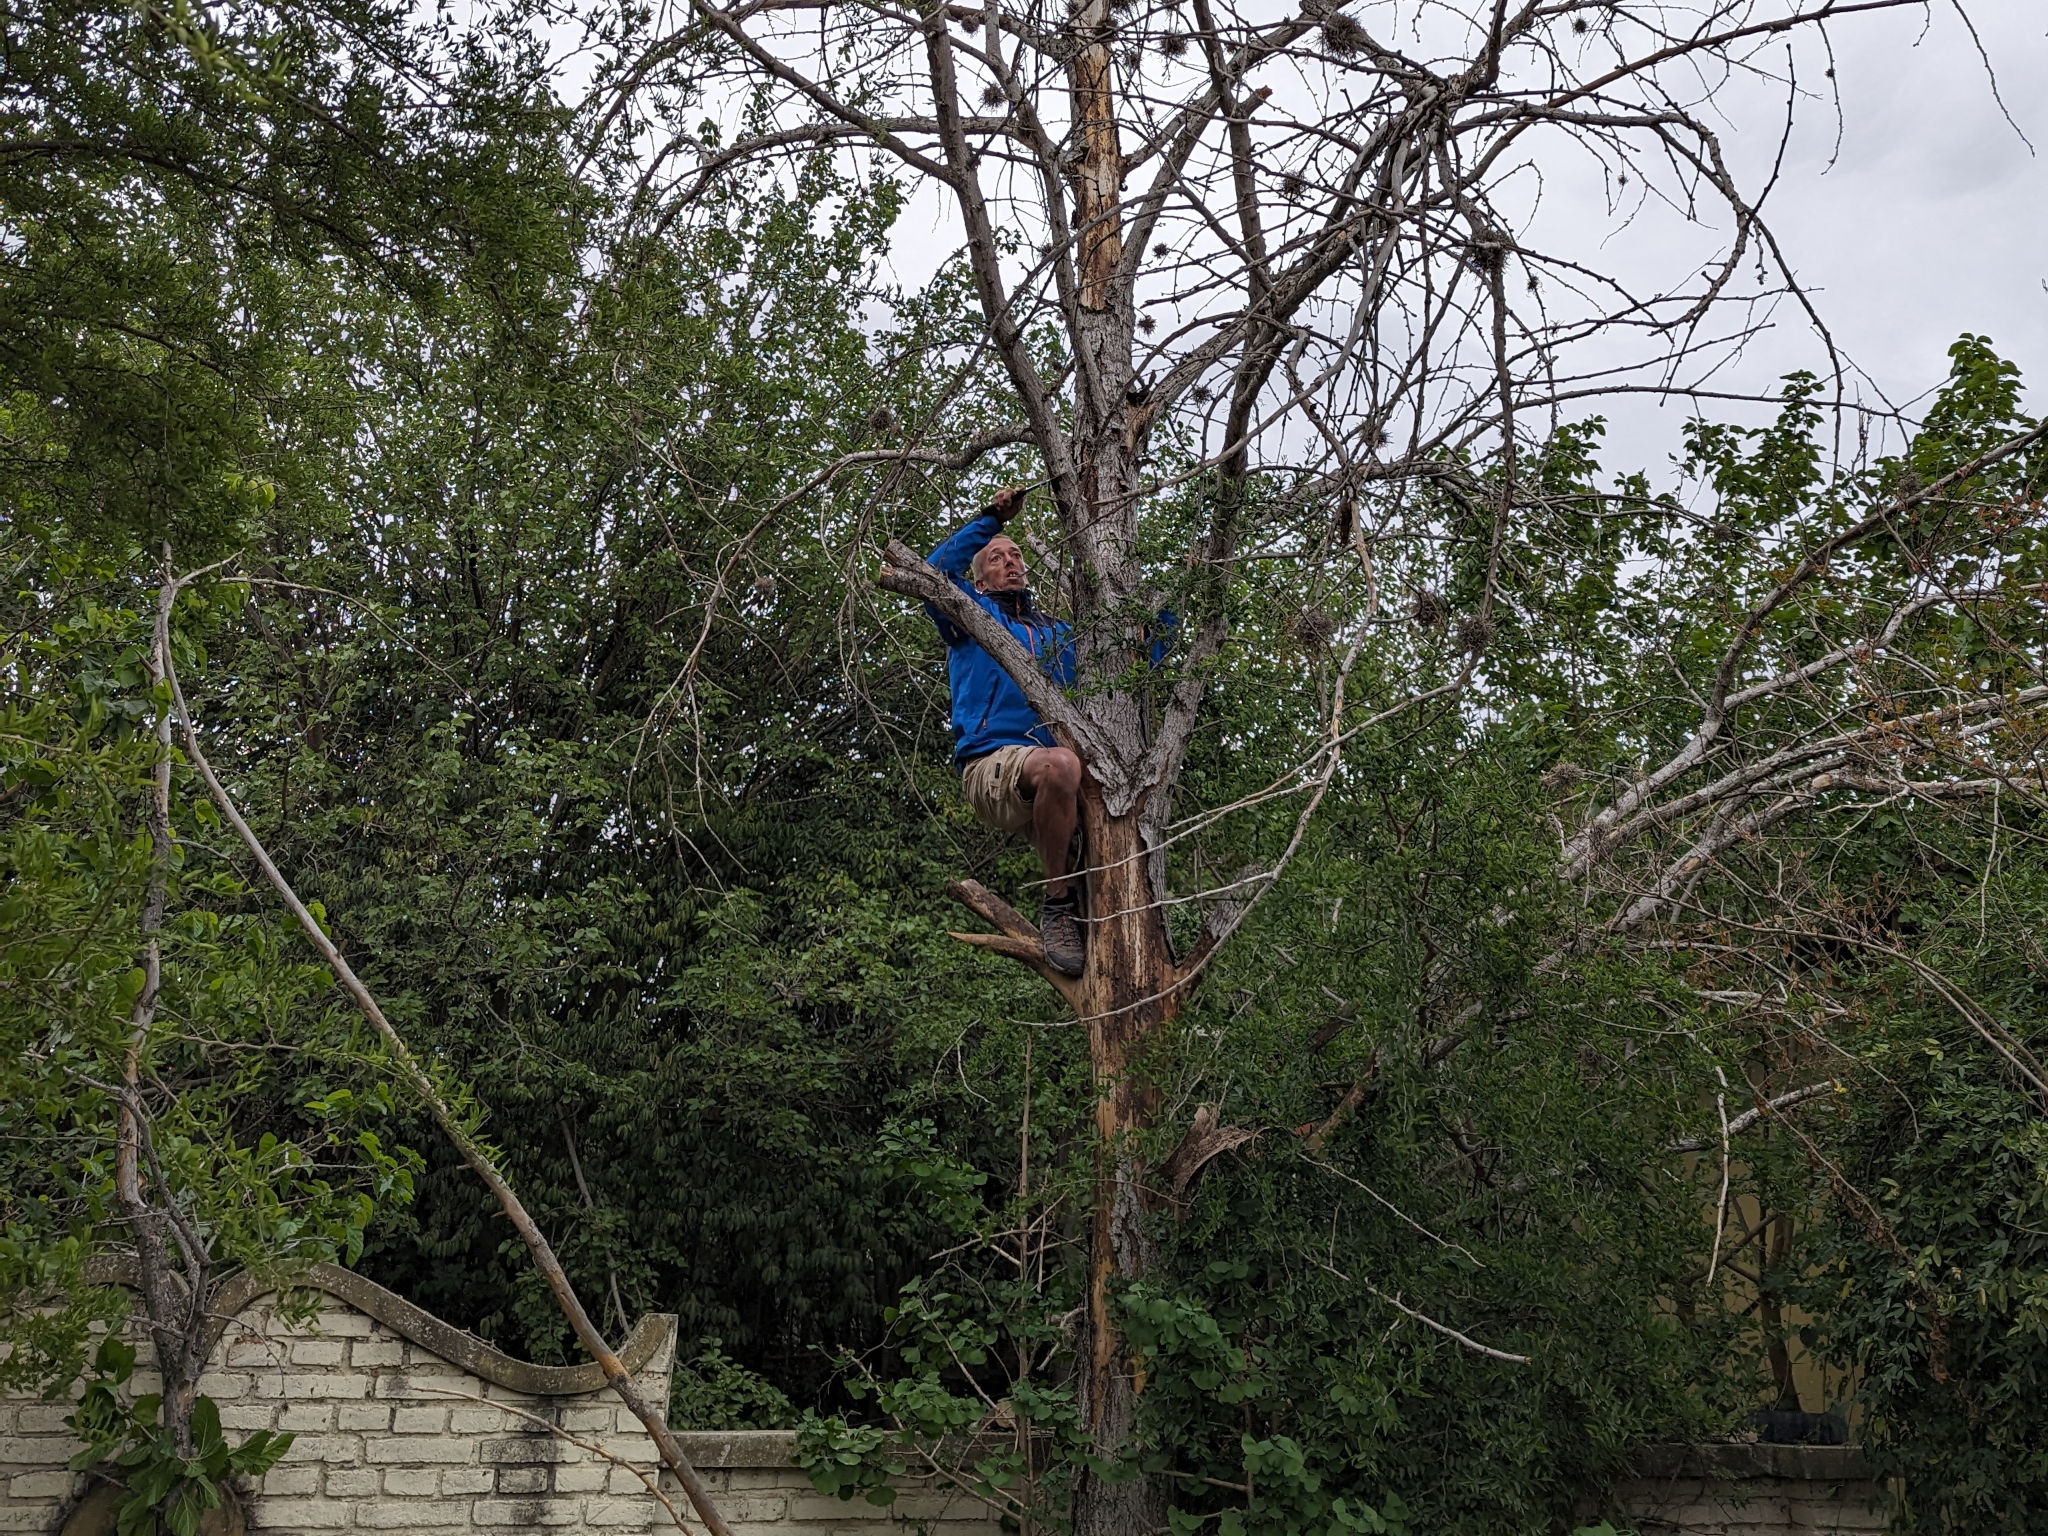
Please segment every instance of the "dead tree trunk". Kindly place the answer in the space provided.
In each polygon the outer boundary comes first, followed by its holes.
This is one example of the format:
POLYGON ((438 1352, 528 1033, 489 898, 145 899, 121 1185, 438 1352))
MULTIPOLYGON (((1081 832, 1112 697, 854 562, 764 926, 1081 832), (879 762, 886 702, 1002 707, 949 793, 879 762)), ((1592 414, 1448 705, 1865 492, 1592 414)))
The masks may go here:
MULTIPOLYGON (((163 978, 161 944, 174 852, 170 816, 172 709, 161 700, 154 728, 157 753, 144 809, 152 853, 139 926, 144 983, 132 1007, 121 1083, 110 1086, 118 1103, 114 1195, 134 1248, 140 1306, 161 1379, 161 1413, 179 1454, 193 1453, 192 1417, 211 1342, 208 1326, 213 1277, 209 1241, 180 1208, 177 1194, 164 1177, 153 1145, 150 1113, 143 1096, 143 1077, 163 978), (182 1273, 172 1265, 176 1253, 182 1273)), ((153 640, 145 662, 152 689, 162 688, 169 671, 168 628, 169 596, 161 596, 153 640)))
MULTIPOLYGON (((1027 964, 1057 988, 1087 1031, 1096 1097, 1094 1199, 1090 1216, 1086 1318, 1079 1355, 1080 1401, 1093 1455, 1110 1466, 1128 1458, 1135 1436, 1141 1372, 1126 1346, 1114 1312, 1118 1291, 1148 1274, 1156 1252, 1147 1224, 1169 1195, 1141 1157, 1137 1137, 1153 1123, 1159 1097, 1145 1073, 1144 1048, 1179 1012, 1208 956, 1241 915, 1241 906, 1221 909, 1188 955, 1176 957, 1170 944, 1157 857, 1144 800, 1118 814, 1093 776, 1084 783, 1082 810, 1088 843, 1086 967, 1080 977, 1068 980, 1045 964, 1036 928, 1000 898, 973 882, 956 883, 949 893, 1002 932, 954 934, 955 938, 1027 964)), ((1075 1528, 1092 1536, 1151 1536, 1164 1522, 1164 1489, 1144 1476, 1105 1478, 1089 1471, 1076 1489, 1075 1528)))
MULTIPOLYGON (((833 145, 939 188, 956 207, 987 349, 1007 374, 1016 420, 951 452, 911 443, 892 456, 963 470, 995 444, 1029 442, 1041 460, 1055 506, 1063 598, 1074 623, 1078 692, 1064 696, 1002 625, 900 544, 887 545, 882 587, 930 603, 987 650, 1084 765, 1089 951, 1084 975, 1071 981, 1046 968, 1034 925, 971 883, 954 893, 997 930, 959 937, 1033 967, 1058 989, 1087 1031, 1100 1099, 1083 1403, 1095 1451, 1106 1464, 1127 1461, 1139 1386, 1114 1322, 1115 1289, 1147 1272, 1146 1182, 1132 1145, 1155 1111, 1144 1057, 1245 907, 1221 901, 1191 954, 1173 955, 1164 918, 1163 830, 1248 557, 1301 559, 1300 602, 1346 609, 1356 657, 1378 609, 1377 526, 1436 543, 1443 511, 1403 488, 1453 484, 1491 450, 1499 466, 1473 635, 1484 635, 1515 494, 1517 422, 1597 390, 1559 392, 1559 354, 1583 337, 1650 323, 1644 378, 1664 380, 1765 230, 1726 167, 1696 61, 1727 67, 1832 13, 1794 0, 1753 0, 1676 42, 1650 0, 1447 0, 1425 60, 1337 0, 1261 9, 1220 0, 1151 4, 934 0, 908 10, 864 0, 812 12, 691 0, 692 21, 718 37, 774 115, 704 155, 661 227, 730 166, 833 145), (1680 166, 1679 205, 1708 194, 1728 206, 1734 232, 1722 260, 1649 298, 1590 285, 1555 312, 1549 275, 1598 272, 1594 258, 1530 250, 1492 198, 1539 137, 1562 135, 1649 182, 1680 166), (1139 527, 1146 507, 1170 510, 1181 549, 1152 568, 1184 589, 1172 679, 1148 699, 1145 660, 1153 602, 1139 527), (1173 424, 1174 453, 1151 453, 1157 422, 1173 424), (1199 491, 1205 527, 1178 523, 1199 491), (1334 538, 1307 531, 1333 511, 1334 538)), ((1289 781, 1308 801, 1287 854, 1236 889, 1268 888, 1295 849, 1352 727, 1341 718, 1348 662, 1327 661, 1290 705, 1318 746, 1289 781)), ((1088 1476, 1074 1512, 1079 1536, 1150 1536, 1163 1522, 1157 1488, 1088 1476)), ((638 64, 602 99, 606 124, 646 93, 638 64)), ((1412 695, 1399 709, 1464 687, 1482 639, 1454 684, 1412 695)), ((876 456, 863 451, 813 482, 876 456)))
MULTIPOLYGON (((1112 1466, 1128 1454, 1135 1430, 1140 1373, 1124 1342, 1113 1311, 1118 1289, 1146 1276, 1155 1254, 1147 1219, 1162 1201, 1136 1142, 1156 1113, 1157 1095, 1144 1073, 1143 1048, 1178 1012, 1210 941, 1184 960, 1172 955, 1149 837, 1138 810, 1112 814, 1097 781, 1084 783, 1083 812, 1089 851, 1086 879, 1089 937, 1085 970, 1071 981, 1046 966, 1035 926, 974 881, 951 886, 954 898, 1002 930, 999 934, 957 933, 955 938, 1024 962, 1057 987, 1087 1032, 1097 1098, 1094 1197, 1090 1218, 1089 1287, 1079 1364, 1081 1406, 1094 1455, 1112 1466)), ((1151 1536, 1164 1522, 1162 1490, 1145 1477, 1106 1479, 1090 1472, 1076 1491, 1075 1528, 1097 1536, 1151 1536)))
MULTIPOLYGON (((1146 1220, 1153 1203, 1135 1139, 1152 1121, 1158 1098, 1137 1059, 1144 1045, 1178 1010, 1183 982, 1169 949, 1163 908, 1151 887, 1149 859, 1136 813, 1107 815, 1098 792, 1083 798, 1091 868, 1087 879, 1089 938, 1087 965, 1080 980, 1079 1016, 1086 1024, 1096 1090, 1096 1173, 1089 1248, 1089 1286, 1081 1401, 1095 1456, 1113 1465, 1134 1437, 1139 1377, 1111 1311, 1116 1290, 1148 1274, 1154 1255, 1146 1220)), ((1076 1528, 1096 1536, 1149 1536, 1164 1524, 1161 1492, 1143 1477, 1111 1482, 1090 1472, 1077 1490, 1076 1528)))

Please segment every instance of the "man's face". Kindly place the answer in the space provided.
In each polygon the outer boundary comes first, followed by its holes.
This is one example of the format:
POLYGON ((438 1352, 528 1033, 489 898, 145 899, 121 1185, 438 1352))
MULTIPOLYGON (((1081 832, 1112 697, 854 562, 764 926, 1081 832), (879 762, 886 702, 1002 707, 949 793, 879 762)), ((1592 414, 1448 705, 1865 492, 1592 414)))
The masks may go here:
POLYGON ((990 592, 1022 589, 1026 584, 1026 574, 1022 554, 1016 543, 1006 536, 998 535, 990 541, 981 554, 977 584, 981 591, 990 592))

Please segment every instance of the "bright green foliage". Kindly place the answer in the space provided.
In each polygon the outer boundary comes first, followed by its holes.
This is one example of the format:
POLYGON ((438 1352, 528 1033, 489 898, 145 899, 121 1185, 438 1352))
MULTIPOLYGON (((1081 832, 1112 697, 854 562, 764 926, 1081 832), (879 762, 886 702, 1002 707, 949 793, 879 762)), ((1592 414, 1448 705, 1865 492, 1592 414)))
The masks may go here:
POLYGON ((255 1432, 239 1446, 230 1449, 223 1434, 217 1404, 203 1395, 196 1400, 191 1422, 192 1454, 181 1454, 168 1427, 157 1423, 162 1398, 154 1393, 129 1398, 120 1391, 132 1375, 136 1351, 115 1338, 103 1339, 94 1357, 94 1377, 66 1422, 86 1445, 70 1462, 74 1471, 109 1463, 118 1470, 129 1490, 116 1512, 118 1536, 153 1536, 160 1530, 175 1536, 194 1536, 206 1511, 220 1506, 222 1485, 230 1478, 260 1476, 278 1461, 296 1439, 292 1433, 255 1432))
POLYGON ((138 1040, 129 1017, 143 983, 138 926, 151 859, 141 806, 158 754, 151 717, 168 703, 142 673, 148 619, 86 599, 66 603, 46 630, 8 655, 9 688, 0 722, 0 862, 6 895, 0 899, 0 1186, 6 1244, 0 1248, 0 1288, 16 1350, 0 1369, 9 1381, 58 1386, 77 1373, 88 1320, 118 1313, 118 1298, 82 1285, 90 1256, 119 1237, 112 1188, 117 1100, 128 1051, 136 1049, 155 1162, 143 1175, 207 1234, 218 1274, 245 1267, 284 1275, 313 1261, 356 1258, 377 1205, 408 1200, 418 1158, 386 1142, 394 1101, 376 1055, 287 926, 216 851, 220 831, 211 805, 174 771, 171 822, 175 848, 162 942, 164 981, 153 1024, 138 1040), (35 1308, 53 1294, 67 1303, 54 1317, 35 1308))
POLYGON ((786 1395, 757 1373, 747 1369, 721 1352, 721 1341, 711 1337, 695 1357, 677 1362, 671 1388, 668 1413, 669 1422, 680 1429, 715 1430, 750 1428, 791 1428, 796 1423, 796 1412, 786 1395))

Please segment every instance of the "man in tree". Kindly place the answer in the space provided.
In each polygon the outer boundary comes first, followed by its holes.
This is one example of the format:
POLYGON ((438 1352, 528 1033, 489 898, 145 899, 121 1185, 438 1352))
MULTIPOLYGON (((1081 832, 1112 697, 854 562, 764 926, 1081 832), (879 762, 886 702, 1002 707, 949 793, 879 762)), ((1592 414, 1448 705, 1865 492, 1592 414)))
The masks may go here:
MULTIPOLYGON (((1040 855, 1047 878, 1039 925, 1047 962, 1066 976, 1080 976, 1086 953, 1069 866, 1069 852, 1077 822, 1081 761, 1072 750, 1058 745, 1023 693, 992 656, 929 603, 926 607, 947 645, 955 755, 967 801, 981 821, 1003 831, 1027 835, 1040 855)), ((1075 663, 1070 628, 1035 607, 1020 549, 1001 529, 1023 504, 1026 487, 1010 485, 975 519, 943 541, 928 561, 1008 628, 1062 687, 1073 684, 1075 663)))

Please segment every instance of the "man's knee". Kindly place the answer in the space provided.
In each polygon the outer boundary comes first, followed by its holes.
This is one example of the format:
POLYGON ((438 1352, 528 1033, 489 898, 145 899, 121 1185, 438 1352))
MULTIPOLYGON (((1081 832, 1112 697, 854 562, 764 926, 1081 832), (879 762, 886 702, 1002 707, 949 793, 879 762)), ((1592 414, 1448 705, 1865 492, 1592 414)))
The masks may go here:
POLYGON ((1082 771, 1081 762, 1075 753, 1065 747, 1038 748, 1028 766, 1034 781, 1034 795, 1046 794, 1070 799, 1078 793, 1082 771))

